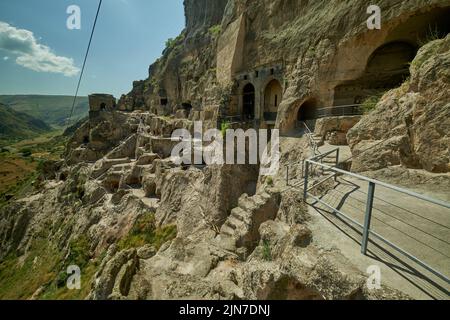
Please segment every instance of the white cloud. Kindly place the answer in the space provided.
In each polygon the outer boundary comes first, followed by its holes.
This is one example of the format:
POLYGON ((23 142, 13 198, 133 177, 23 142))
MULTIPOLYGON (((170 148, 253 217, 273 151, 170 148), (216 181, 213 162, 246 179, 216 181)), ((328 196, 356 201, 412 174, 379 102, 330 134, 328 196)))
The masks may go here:
POLYGON ((19 29, 12 26, 7 23, 0 21, 0 48, 8 52, 17 56, 16 61, 17 64, 32 70, 39 72, 60 73, 69 77, 77 75, 80 70, 74 64, 73 59, 65 57, 59 56, 53 53, 49 47, 38 43, 32 32, 24 29, 19 29))
POLYGON ((4 56, 3 59, 5 61, 9 60, 9 56, 4 56))

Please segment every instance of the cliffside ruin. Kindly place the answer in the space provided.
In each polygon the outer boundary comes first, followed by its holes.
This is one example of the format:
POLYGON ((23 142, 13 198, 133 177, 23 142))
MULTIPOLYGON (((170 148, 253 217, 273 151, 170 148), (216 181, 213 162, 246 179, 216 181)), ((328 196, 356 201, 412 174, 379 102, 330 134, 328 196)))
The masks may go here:
MULTIPOLYGON (((312 218, 303 200, 303 190, 286 186, 286 170, 298 178, 302 161, 313 155, 304 125, 310 127, 319 145, 349 146, 350 158, 341 159, 340 165, 357 172, 381 170, 422 170, 424 176, 436 173, 444 188, 450 188, 450 116, 449 111, 450 73, 449 0, 378 1, 383 13, 382 30, 367 30, 367 2, 355 1, 230 0, 185 0, 186 28, 165 50, 161 58, 149 67, 149 78, 133 83, 133 90, 118 101, 107 95, 91 95, 89 120, 78 129, 69 143, 63 160, 54 164, 52 175, 44 172, 34 193, 1 209, 0 224, 0 259, 15 269, 32 264, 49 276, 30 282, 31 292, 21 298, 57 297, 65 290, 59 278, 69 264, 80 263, 86 272, 80 298, 109 299, 404 299, 415 292, 385 285, 377 290, 368 290, 365 273, 337 249, 323 249, 308 225, 312 218), (270 178, 259 176, 259 165, 177 166, 169 159, 174 143, 170 138, 173 131, 182 128, 193 130, 193 121, 202 121, 204 128, 220 128, 224 124, 233 128, 279 129, 281 133, 281 167, 277 176, 270 178), (377 97, 371 113, 364 109, 372 97, 377 97)), ((13 297, 9 287, 0 292, 0 297, 13 297)))

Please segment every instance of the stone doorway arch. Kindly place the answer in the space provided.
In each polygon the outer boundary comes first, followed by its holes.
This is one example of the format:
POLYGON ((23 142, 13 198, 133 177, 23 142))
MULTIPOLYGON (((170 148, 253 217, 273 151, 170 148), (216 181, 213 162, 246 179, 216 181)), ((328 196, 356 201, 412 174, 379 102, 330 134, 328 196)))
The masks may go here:
POLYGON ((281 85, 278 80, 274 79, 267 84, 264 93, 264 119, 267 121, 276 121, 276 116, 278 112, 278 108, 281 102, 283 93, 281 85))
POLYGON ((303 130, 304 126, 302 122, 306 124, 310 130, 314 130, 316 121, 317 111, 317 101, 315 98, 311 98, 307 100, 298 108, 297 113, 297 127, 303 130))

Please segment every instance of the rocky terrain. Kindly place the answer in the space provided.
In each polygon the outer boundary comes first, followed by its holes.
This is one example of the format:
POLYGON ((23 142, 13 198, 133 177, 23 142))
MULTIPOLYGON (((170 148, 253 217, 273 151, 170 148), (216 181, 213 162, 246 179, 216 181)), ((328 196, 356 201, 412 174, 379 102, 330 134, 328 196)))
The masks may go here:
MULTIPOLYGON (((186 28, 165 50, 162 57, 149 68, 149 79, 134 82, 132 92, 121 97, 116 106, 92 102, 89 119, 76 130, 69 142, 62 161, 47 162, 31 194, 0 208, 0 298, 45 299, 330 299, 408 299, 407 294, 385 286, 378 290, 368 290, 366 283, 367 277, 336 249, 325 249, 317 245, 308 226, 310 216, 302 198, 303 191, 285 186, 286 167, 298 174, 301 162, 312 155, 309 141, 296 127, 299 112, 311 100, 322 106, 332 106, 336 87, 362 77, 373 53, 380 46, 404 37, 425 37, 429 20, 438 23, 450 7, 450 1, 380 1, 384 24, 381 31, 366 30, 367 7, 359 1, 353 1, 217 0, 213 7, 210 0, 185 0, 186 28), (260 176, 258 165, 176 166, 169 156, 175 143, 168 138, 175 129, 193 129, 193 121, 201 120, 205 129, 218 127, 238 107, 241 73, 262 76, 268 64, 272 81, 281 69, 283 94, 274 126, 281 130, 281 168, 275 177, 260 176), (67 266, 75 264, 82 269, 82 290, 68 291, 65 286, 67 266), (421 24, 426 26, 419 30, 410 29, 421 24)), ((413 169, 440 175, 444 185, 449 171, 449 90, 450 39, 449 35, 443 39, 432 39, 420 49, 408 68, 411 77, 385 93, 372 111, 362 116, 319 121, 316 125, 316 135, 332 144, 349 144, 352 152, 351 169, 358 172, 413 169)))

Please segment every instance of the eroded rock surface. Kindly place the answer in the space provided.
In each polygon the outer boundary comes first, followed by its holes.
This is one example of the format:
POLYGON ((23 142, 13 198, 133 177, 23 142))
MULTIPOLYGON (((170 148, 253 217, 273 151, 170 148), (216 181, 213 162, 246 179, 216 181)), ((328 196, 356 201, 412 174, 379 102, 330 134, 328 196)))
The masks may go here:
MULTIPOLYGON (((374 51, 386 44, 411 36, 410 27, 440 20, 450 5, 450 1, 378 1, 383 10, 384 29, 380 33, 366 29, 367 9, 360 1, 317 1, 263 0, 259 1, 223 0, 185 0, 187 26, 180 36, 169 42, 161 58, 150 67, 148 79, 134 82, 132 91, 111 108, 96 108, 71 138, 63 160, 49 167, 31 194, 0 209, 0 259, 11 261, 12 266, 38 268, 40 259, 25 264, 37 252, 55 263, 45 270, 47 278, 30 282, 33 298, 48 297, 54 283, 65 282, 56 278, 72 263, 80 263, 89 279, 85 296, 92 299, 406 299, 405 295, 392 289, 368 290, 365 276, 336 249, 325 250, 316 244, 307 224, 310 218, 299 188, 291 187, 302 180, 303 161, 312 155, 310 143, 296 125, 304 113, 305 103, 314 108, 331 105, 348 98, 345 93, 354 91, 354 81, 368 78, 364 73, 374 51), (259 165, 176 165, 170 153, 178 141, 169 139, 175 130, 184 129, 192 133, 195 121, 203 121, 203 128, 279 128, 282 134, 280 171, 273 177, 260 176, 259 165), (242 91, 251 79, 257 86, 254 99, 263 107, 265 97, 276 99, 268 110, 276 109, 276 119, 262 109, 242 114, 242 91), (275 93, 263 91, 273 81, 277 82, 275 93), (232 117, 251 117, 240 123, 232 117), (350 83, 350 89, 339 91, 339 87, 350 83)), ((423 46, 411 66, 411 78, 402 86, 385 94, 374 111, 359 120, 359 116, 325 119, 315 123, 318 137, 337 145, 350 143, 353 153, 353 171, 367 171, 399 165, 443 173, 449 172, 449 86, 449 36, 423 46)))
POLYGON ((348 134, 348 139, 354 156, 352 169, 356 171, 368 171, 380 169, 390 166, 402 165, 408 168, 424 170, 435 173, 445 173, 450 172, 450 106, 449 102, 450 82, 450 37, 434 41, 422 47, 411 65, 411 78, 400 87, 385 94, 372 112, 363 118, 348 134))

